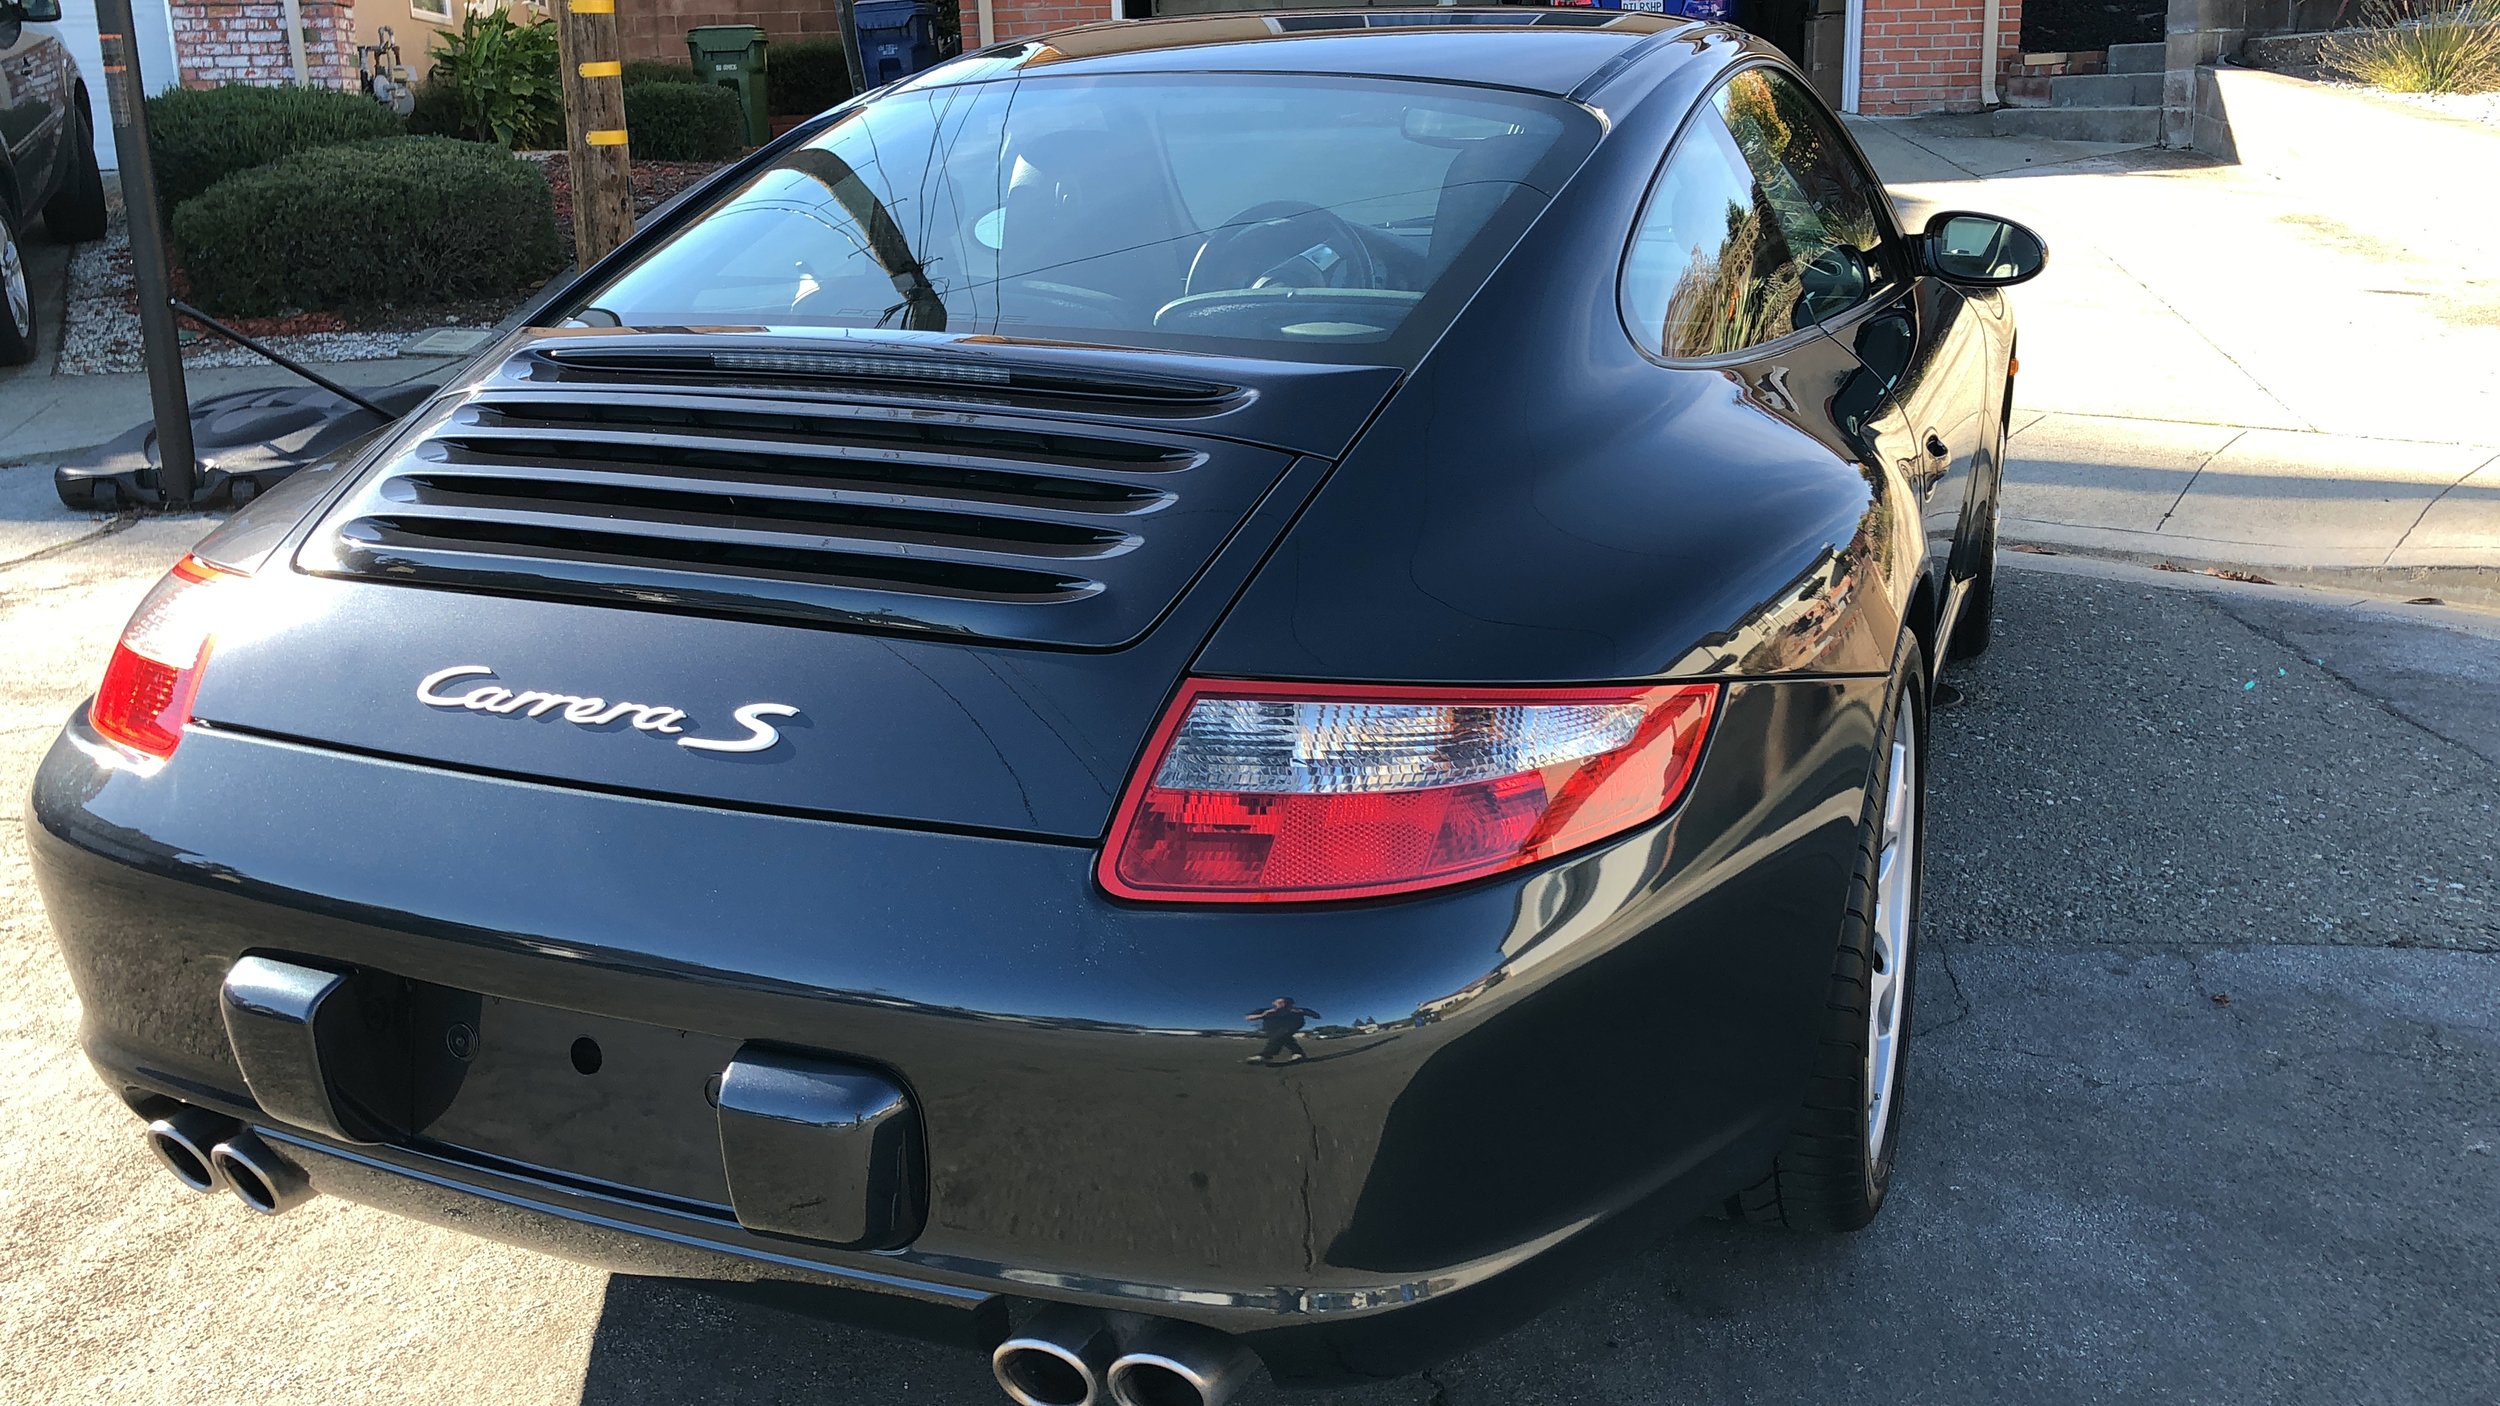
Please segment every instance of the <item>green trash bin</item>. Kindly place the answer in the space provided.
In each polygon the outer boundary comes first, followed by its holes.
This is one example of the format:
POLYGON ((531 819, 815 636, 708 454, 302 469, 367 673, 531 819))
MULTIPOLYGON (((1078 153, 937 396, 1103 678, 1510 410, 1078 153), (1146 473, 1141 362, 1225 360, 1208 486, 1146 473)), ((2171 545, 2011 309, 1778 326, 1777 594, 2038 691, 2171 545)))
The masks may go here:
POLYGON ((744 111, 747 144, 756 147, 768 142, 772 135, 766 88, 768 40, 764 31, 748 24, 695 27, 686 34, 692 65, 699 79, 729 87, 738 94, 744 111))

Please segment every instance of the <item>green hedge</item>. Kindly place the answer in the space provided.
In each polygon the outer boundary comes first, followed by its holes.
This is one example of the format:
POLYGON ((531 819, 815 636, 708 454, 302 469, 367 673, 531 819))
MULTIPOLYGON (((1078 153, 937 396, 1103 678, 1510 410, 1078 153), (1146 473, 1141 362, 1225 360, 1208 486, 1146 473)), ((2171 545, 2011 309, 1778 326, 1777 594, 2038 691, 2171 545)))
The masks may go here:
POLYGON ((628 60, 622 64, 622 81, 628 85, 645 82, 667 82, 693 84, 700 82, 690 63, 672 62, 653 60, 628 60))
POLYGON ((456 88, 449 83, 430 77, 417 85, 411 112, 406 119, 406 129, 409 135, 430 136, 466 137, 462 99, 456 88))
POLYGON ((767 99, 771 113, 778 116, 811 116, 839 104, 851 95, 851 82, 842 44, 834 38, 773 45, 767 52, 767 99))
POLYGON ((622 92, 632 157, 656 161, 715 161, 733 158, 745 148, 743 108, 735 93, 726 87, 672 82, 627 83, 622 92))
POLYGON ((176 89, 147 101, 153 164, 163 206, 170 210, 200 195, 225 177, 302 151, 396 135, 402 130, 399 118, 362 93, 306 88, 232 85, 213 89, 176 89))
POLYGON ((538 169, 499 147, 436 137, 402 137, 304 152, 229 177, 175 212, 173 230, 197 300, 212 311, 251 317, 293 309, 341 310, 397 304, 428 304, 520 294, 556 270, 561 261, 550 191, 538 169))

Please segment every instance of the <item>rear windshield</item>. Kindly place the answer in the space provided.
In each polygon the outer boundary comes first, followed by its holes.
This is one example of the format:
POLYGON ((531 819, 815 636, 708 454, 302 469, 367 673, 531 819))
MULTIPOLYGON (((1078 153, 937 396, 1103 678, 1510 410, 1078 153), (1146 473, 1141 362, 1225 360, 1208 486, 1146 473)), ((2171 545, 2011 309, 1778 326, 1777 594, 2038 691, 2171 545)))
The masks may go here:
POLYGON ((568 310, 575 325, 645 327, 888 328, 1237 352, 1309 360, 1406 362, 1445 323, 1595 138, 1594 120, 1564 103, 1473 87, 1295 76, 1136 75, 1098 78, 1033 77, 903 88, 846 115, 747 178, 691 225, 568 310))

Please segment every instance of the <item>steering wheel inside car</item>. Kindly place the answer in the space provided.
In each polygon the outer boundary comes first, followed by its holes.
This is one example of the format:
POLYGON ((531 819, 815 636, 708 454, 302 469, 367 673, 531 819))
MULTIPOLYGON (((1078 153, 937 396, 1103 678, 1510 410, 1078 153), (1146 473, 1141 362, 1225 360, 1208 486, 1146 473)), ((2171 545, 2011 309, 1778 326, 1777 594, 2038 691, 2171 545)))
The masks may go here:
POLYGON ((1340 341, 1377 341, 1393 332, 1423 295, 1407 290, 1299 288, 1272 285, 1253 289, 1227 289, 1185 296, 1161 307, 1154 319, 1155 328, 1216 337, 1340 341))
POLYGON ((1127 299, 1091 288, 1030 277, 1012 277, 1000 280, 997 291, 1000 314, 1010 319, 1033 317, 1075 327, 1112 329, 1134 326, 1137 314, 1127 299))
POLYGON ((1256 204, 1235 215, 1205 241, 1194 258, 1185 283, 1185 295, 1267 287, 1371 289, 1380 283, 1380 269, 1368 245, 1350 222, 1322 207, 1304 202, 1281 200, 1256 204))

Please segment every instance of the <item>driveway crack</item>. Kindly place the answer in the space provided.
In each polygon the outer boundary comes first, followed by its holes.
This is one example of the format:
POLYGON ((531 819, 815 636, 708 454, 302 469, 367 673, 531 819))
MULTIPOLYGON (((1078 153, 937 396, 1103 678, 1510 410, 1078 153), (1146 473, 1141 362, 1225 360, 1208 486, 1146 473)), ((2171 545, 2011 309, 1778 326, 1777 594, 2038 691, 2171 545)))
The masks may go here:
POLYGON ((126 514, 104 522, 89 533, 39 549, 26 555, 0 562, 0 573, 64 554, 80 547, 125 530, 137 520, 137 514, 126 514))
POLYGON ((2359 681, 2298 646, 2284 635, 2239 614, 2225 597, 2213 597, 2210 602, 2217 611, 2253 635, 2294 655, 2382 713, 2480 761, 2500 773, 2500 762, 2486 756, 2474 746, 2449 735, 2400 709, 2384 698, 2363 687, 2359 681))

